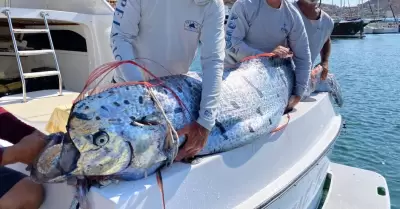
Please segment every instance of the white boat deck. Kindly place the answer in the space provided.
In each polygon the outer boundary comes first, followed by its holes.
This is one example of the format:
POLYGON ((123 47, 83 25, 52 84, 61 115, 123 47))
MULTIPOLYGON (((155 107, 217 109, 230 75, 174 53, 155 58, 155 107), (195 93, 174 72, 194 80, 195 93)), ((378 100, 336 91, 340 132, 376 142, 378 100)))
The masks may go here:
POLYGON ((11 95, 0 98, 0 105, 10 112, 14 114, 16 117, 43 132, 46 132, 45 129, 47 122, 48 122, 53 111, 57 106, 63 105, 72 104, 73 100, 78 96, 78 93, 67 91, 63 91, 63 95, 58 96, 58 90, 54 89, 50 90, 46 90, 33 92, 27 92, 27 102, 22 104, 22 94, 11 95))
MULTIPOLYGON (((227 152, 203 158, 195 164, 176 163, 170 168, 163 171, 164 186, 167 204, 167 208, 265 208, 272 209, 279 208, 283 205, 289 208, 307 208, 318 203, 316 196, 321 190, 321 186, 328 169, 332 176, 331 186, 322 209, 390 209, 389 191, 385 179, 377 173, 332 163, 322 159, 331 148, 338 133, 338 129, 341 125, 341 117, 336 115, 330 105, 329 95, 324 93, 312 96, 309 100, 300 103, 292 114, 292 118, 288 126, 284 131, 237 149, 227 152), (387 195, 381 197, 378 193, 378 187, 382 187, 387 195), (313 132, 309 132, 306 126, 315 128, 313 132), (316 140, 313 146, 304 146, 316 140), (309 117, 314 118, 310 122, 309 117)), ((93 209, 112 208, 124 209, 133 208, 161 208, 161 198, 154 174, 145 179, 133 182, 122 182, 102 188, 92 188, 89 197, 93 209)), ((42 130, 52 111, 56 106, 68 104, 76 97, 77 93, 67 92, 62 96, 57 96, 55 89, 28 93, 29 100, 26 104, 14 99, 20 95, 0 98, 0 105, 9 110, 23 120, 42 130)), ((74 188, 65 184, 46 184, 46 200, 40 209, 52 209, 56 206, 60 209, 68 209, 73 196, 74 188)), ((8 166, 17 170, 24 172, 25 165, 19 163, 8 166)), ((4 146, 12 145, 0 140, 0 144, 4 146)), ((281 122, 285 123, 286 117, 283 117, 281 122)))
POLYGON ((322 209, 390 209, 390 200, 388 187, 385 178, 381 175, 375 172, 367 170, 356 168, 334 163, 330 163, 329 171, 332 175, 331 186, 327 196, 326 200, 322 209))
MULTIPOLYGON (((175 163, 172 167, 163 171, 164 186, 167 208, 202 208, 206 209, 217 208, 255 208, 261 206, 267 206, 267 208, 291 208, 291 204, 297 204, 298 208, 308 208, 318 192, 318 185, 322 184, 329 162, 315 166, 332 146, 336 138, 341 125, 341 116, 335 114, 328 94, 322 92, 299 104, 291 114, 290 124, 282 131, 271 135, 265 136, 251 144, 223 153, 203 158, 194 164, 175 163), (305 182, 293 187, 292 182, 305 182)), ((92 188, 88 197, 94 209, 161 208, 161 195, 155 179, 155 175, 150 175, 147 179, 131 182, 122 182, 102 188, 92 188)), ((42 130, 52 111, 56 106, 71 102, 76 95, 55 96, 56 91, 50 90, 53 96, 30 100, 27 104, 16 103, 5 105, 6 108, 23 120, 42 130)), ((52 209, 56 207, 60 209, 68 208, 73 195, 73 188, 64 184, 46 184, 47 197, 41 209, 52 209)), ((24 165, 20 163, 8 166, 18 170, 24 172, 24 165)), ((281 123, 285 123, 287 118, 283 115, 281 123)), ((10 144, 0 142, 2 145, 9 146, 10 144)), ((46 90, 35 94, 45 94, 46 90)), ((28 97, 33 97, 32 93, 28 93, 28 97)))

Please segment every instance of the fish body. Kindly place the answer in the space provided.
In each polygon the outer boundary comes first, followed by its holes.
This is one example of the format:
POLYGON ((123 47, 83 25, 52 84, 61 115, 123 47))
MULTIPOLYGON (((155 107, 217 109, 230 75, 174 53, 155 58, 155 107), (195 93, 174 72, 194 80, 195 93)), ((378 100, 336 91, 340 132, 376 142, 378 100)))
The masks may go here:
POLYGON ((307 91, 305 94, 306 96, 302 99, 306 99, 311 93, 325 92, 329 92, 337 105, 340 107, 344 106, 343 105, 343 99, 341 89, 339 83, 336 78, 334 74, 328 73, 328 74, 325 80, 321 80, 321 76, 323 69, 321 65, 317 65, 312 71, 311 73, 311 77, 307 91))
MULTIPOLYGON (((185 75, 174 75, 161 78, 164 85, 158 85, 148 88, 142 85, 126 85, 110 88, 102 92, 87 96, 73 105, 67 125, 67 135, 55 142, 49 144, 34 165, 31 175, 42 182, 62 181, 71 176, 81 176, 92 177, 105 176, 112 179, 137 180, 151 174, 174 158, 174 146, 167 146, 169 129, 168 120, 176 131, 197 119, 201 95, 201 74, 192 72, 185 75)), ((196 156, 203 156, 228 151, 246 145, 269 133, 277 127, 284 112, 294 85, 294 65, 291 58, 284 59, 267 57, 262 57, 249 60, 242 63, 236 68, 224 69, 221 92, 215 126, 211 131, 205 146, 196 156)), ((184 141, 181 137, 177 142, 176 146, 181 146, 184 141)), ((154 80, 149 83, 157 84, 154 80)))

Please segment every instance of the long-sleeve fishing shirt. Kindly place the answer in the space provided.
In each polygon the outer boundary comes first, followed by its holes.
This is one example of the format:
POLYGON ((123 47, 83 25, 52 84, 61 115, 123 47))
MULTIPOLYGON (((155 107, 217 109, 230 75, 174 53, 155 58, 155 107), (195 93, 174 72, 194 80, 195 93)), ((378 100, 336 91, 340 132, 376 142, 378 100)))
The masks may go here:
POLYGON ((285 0, 281 0, 280 8, 273 8, 264 0, 237 0, 232 7, 230 16, 227 24, 226 39, 226 53, 225 64, 232 65, 238 62, 245 57, 267 52, 271 52, 279 45, 288 47, 293 51, 294 57, 296 83, 293 95, 303 96, 309 81, 311 69, 311 59, 309 46, 307 36, 301 16, 295 7, 285 0))
POLYGON ((328 14, 321 10, 321 13, 319 19, 315 20, 308 19, 301 11, 297 3, 297 2, 293 3, 293 4, 299 11, 302 17, 307 34, 308 38, 310 51, 311 55, 311 61, 314 62, 322 49, 324 45, 329 38, 334 28, 334 23, 332 19, 328 14))
MULTIPOLYGON (((135 59, 155 75, 159 77, 170 75, 187 73, 196 53, 197 47, 201 41, 201 62, 203 74, 202 81, 202 91, 198 123, 209 130, 214 126, 222 79, 225 43, 224 38, 224 23, 225 17, 223 0, 176 0, 172 1, 160 0, 118 0, 115 11, 111 34, 111 46, 116 60, 131 60, 135 59)), ((116 71, 114 78, 116 82, 142 80, 146 77, 137 69, 131 65, 125 64, 116 71)))

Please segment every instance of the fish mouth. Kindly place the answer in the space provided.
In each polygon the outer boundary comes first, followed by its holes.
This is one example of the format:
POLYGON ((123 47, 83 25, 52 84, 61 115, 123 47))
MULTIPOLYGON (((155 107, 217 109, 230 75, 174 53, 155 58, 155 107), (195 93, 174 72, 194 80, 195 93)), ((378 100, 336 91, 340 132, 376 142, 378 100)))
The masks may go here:
POLYGON ((67 133, 57 133, 53 134, 50 134, 47 138, 48 143, 33 163, 31 169, 31 179, 39 183, 49 183, 62 182, 66 180, 71 172, 73 172, 76 168, 80 153, 70 138, 67 133))

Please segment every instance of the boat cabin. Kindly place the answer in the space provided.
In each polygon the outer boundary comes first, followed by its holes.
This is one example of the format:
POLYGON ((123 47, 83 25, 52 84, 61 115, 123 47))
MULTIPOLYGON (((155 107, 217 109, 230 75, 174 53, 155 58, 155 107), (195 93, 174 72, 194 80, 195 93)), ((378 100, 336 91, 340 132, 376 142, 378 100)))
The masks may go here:
POLYGON ((27 92, 49 89, 58 88, 58 76, 51 76, 41 77, 45 74, 30 74, 28 73, 57 71, 57 62, 61 73, 63 89, 67 91, 80 92, 91 70, 102 64, 114 60, 110 50, 109 37, 113 12, 113 8, 106 0, 87 0, 55 1, 33 0, 26 1, 22 0, 1 0, 0 33, 0 59, 3 66, 0 70, 0 84, 4 85, 11 84, 9 91, 1 91, 2 96, 22 91, 22 85, 18 83, 20 79, 20 74, 12 37, 14 36, 18 48, 21 67, 26 78, 26 88, 27 92), (46 30, 50 29, 52 44, 50 42, 46 30), (9 20, 14 30, 14 34, 10 33, 9 20), (45 13, 49 28, 45 24, 43 15, 45 13), (52 47, 53 47, 57 58, 53 58, 52 47))

